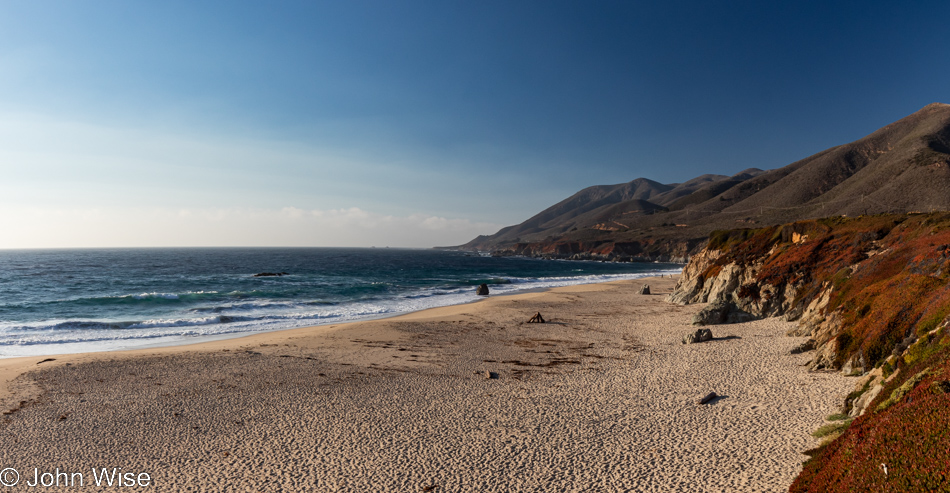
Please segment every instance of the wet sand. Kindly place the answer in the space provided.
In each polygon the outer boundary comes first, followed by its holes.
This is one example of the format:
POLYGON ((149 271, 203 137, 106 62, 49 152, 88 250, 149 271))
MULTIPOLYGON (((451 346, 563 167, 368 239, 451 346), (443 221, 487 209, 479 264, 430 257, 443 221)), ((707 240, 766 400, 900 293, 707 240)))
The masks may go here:
POLYGON ((472 304, 434 309, 384 320, 290 330, 195 345, 123 352, 59 356, 38 365, 43 358, 0 360, 3 444, 0 465, 17 469, 23 481, 32 481, 34 472, 82 472, 85 488, 94 483, 92 468, 121 468, 123 473, 148 473, 151 487, 163 491, 785 491, 806 458, 801 452, 818 444, 810 435, 837 407, 854 382, 837 374, 808 372, 802 365, 810 356, 788 352, 804 339, 784 336, 792 324, 774 319, 713 327, 714 341, 684 346, 679 340, 694 329, 688 321, 703 305, 677 306, 664 302, 676 279, 653 279, 557 288, 546 292, 491 298, 472 304), (701 406, 696 401, 712 390, 722 397, 701 406), (654 295, 637 295, 638 286, 649 283, 654 295), (538 311, 549 323, 525 323, 538 311))

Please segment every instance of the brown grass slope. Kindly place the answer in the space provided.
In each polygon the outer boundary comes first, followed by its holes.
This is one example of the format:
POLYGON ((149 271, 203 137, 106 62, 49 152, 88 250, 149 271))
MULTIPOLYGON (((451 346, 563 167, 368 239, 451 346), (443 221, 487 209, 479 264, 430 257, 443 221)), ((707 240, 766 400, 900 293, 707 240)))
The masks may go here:
POLYGON ((784 167, 758 175, 707 200, 670 212, 670 222, 691 224, 702 223, 706 230, 727 228, 750 224, 770 225, 828 216, 940 210, 950 210, 950 105, 934 103, 857 141, 829 149, 784 167))
POLYGON ((700 203, 721 193, 737 183, 751 179, 766 172, 756 168, 749 168, 732 176, 716 175, 703 175, 683 183, 673 190, 657 196, 651 199, 655 203, 665 206, 671 210, 676 210, 676 203, 700 203), (718 192, 712 194, 708 191, 718 188, 718 192), (699 180, 707 177, 716 177, 716 179, 699 180), (701 195, 706 198, 698 199, 701 195))
POLYGON ((725 175, 705 174, 680 184, 670 184, 675 188, 651 198, 651 201, 659 205, 666 206, 683 197, 691 195, 698 190, 711 184, 720 182, 729 178, 725 175))
POLYGON ((524 239, 538 240, 553 234, 558 235, 577 227, 589 227, 589 224, 578 224, 576 218, 599 209, 608 208, 622 202, 634 200, 645 200, 675 187, 644 178, 639 178, 623 184, 594 186, 586 188, 530 218, 523 223, 501 229, 498 233, 489 237, 482 236, 467 244, 474 248, 479 248, 479 239, 486 239, 492 246, 503 243, 515 243, 524 239))
POLYGON ((688 195, 682 197, 668 205, 668 210, 684 210, 692 206, 696 206, 719 196, 728 190, 735 187, 747 179, 732 179, 724 180, 709 184, 699 189, 688 195))
POLYGON ((696 245, 713 230, 772 225, 827 216, 950 210, 950 105, 934 103, 855 142, 831 148, 781 168, 763 172, 753 168, 729 177, 721 175, 704 175, 683 183, 666 185, 641 178, 626 184, 590 187, 538 214, 522 224, 508 227, 491 236, 482 236, 458 248, 509 251, 516 243, 585 241, 608 242, 647 242, 660 239, 671 245, 679 241, 696 245))
MULTIPOLYGON (((773 223, 832 215, 918 211, 950 208, 950 148, 947 144, 950 134, 950 105, 934 103, 915 113, 850 144, 839 146, 779 170, 784 176, 770 183, 759 191, 722 210, 724 214, 740 214, 760 208, 763 219, 773 223)), ((770 180, 774 176, 762 175, 759 180, 770 180)), ((750 180, 749 185, 757 184, 757 180, 750 180)))
MULTIPOLYGON (((638 228, 643 222, 643 218, 670 210, 663 205, 685 200, 700 194, 708 197, 710 187, 720 187, 725 183, 732 185, 763 172, 753 168, 732 177, 708 174, 678 184, 662 184, 642 177, 624 184, 589 187, 539 213, 521 224, 507 227, 490 236, 480 236, 460 248, 486 250, 516 243, 542 241, 570 234, 580 230, 605 231, 627 231, 631 228, 638 228)), ((582 231, 581 235, 590 236, 590 231, 586 233, 582 231)))

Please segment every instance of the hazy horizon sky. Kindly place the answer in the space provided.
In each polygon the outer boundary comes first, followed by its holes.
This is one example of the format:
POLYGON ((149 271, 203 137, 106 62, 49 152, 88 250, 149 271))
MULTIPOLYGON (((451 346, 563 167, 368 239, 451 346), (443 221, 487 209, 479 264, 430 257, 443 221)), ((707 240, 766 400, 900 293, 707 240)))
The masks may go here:
POLYGON ((587 186, 627 182, 641 176, 665 183, 681 182, 704 173, 732 174, 750 167, 772 169, 861 137, 932 102, 950 103, 946 24, 950 2, 536 2, 489 1, 138 2, 0 1, 0 248, 168 246, 429 246, 458 244, 522 221, 587 186))

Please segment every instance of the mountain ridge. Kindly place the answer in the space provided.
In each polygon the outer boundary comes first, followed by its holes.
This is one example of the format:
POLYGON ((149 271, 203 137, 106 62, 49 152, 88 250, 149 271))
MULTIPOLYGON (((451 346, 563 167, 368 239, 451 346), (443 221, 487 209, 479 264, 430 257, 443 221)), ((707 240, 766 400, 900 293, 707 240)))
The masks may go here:
POLYGON ((480 236, 453 249, 489 251, 496 255, 521 255, 564 258, 595 258, 613 260, 685 260, 713 230, 765 226, 830 216, 950 210, 950 104, 932 103, 855 141, 827 149, 771 171, 749 168, 733 175, 705 174, 681 183, 664 184, 642 177, 626 183, 588 187, 516 225, 508 226, 491 235, 480 236))

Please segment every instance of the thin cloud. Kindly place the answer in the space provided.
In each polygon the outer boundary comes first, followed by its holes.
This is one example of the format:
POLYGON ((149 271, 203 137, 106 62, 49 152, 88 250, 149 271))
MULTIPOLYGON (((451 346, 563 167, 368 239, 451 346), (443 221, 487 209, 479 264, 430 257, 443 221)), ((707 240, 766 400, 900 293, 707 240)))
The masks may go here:
POLYGON ((405 216, 383 214, 355 207, 339 209, 305 209, 294 207, 274 209, 218 208, 75 208, 3 207, 0 211, 0 227, 5 233, 0 240, 0 248, 225 246, 365 246, 424 247, 460 244, 480 234, 491 234, 501 227, 496 224, 421 214, 405 216))

